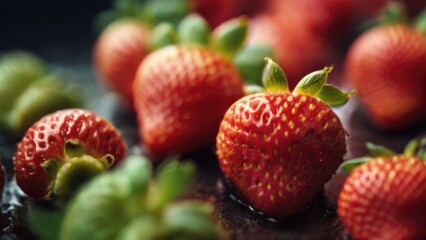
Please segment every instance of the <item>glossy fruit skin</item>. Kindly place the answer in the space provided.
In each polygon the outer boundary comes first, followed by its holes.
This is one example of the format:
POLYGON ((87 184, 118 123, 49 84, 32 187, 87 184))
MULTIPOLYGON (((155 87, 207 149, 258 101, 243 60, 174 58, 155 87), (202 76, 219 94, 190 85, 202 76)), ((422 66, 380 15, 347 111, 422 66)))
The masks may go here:
POLYGON ((156 51, 147 56, 141 65, 136 76, 134 88, 135 100, 135 110, 137 114, 141 138, 144 145, 153 156, 162 157, 171 154, 183 154, 206 146, 213 143, 221 120, 228 107, 243 95, 243 82, 236 67, 225 57, 211 50, 201 47, 185 47, 169 46, 156 51))
POLYGON ((20 143, 18 143, 16 152, 13 159, 14 165, 14 170, 18 186, 31 198, 36 199, 41 199, 46 197, 53 179, 47 175, 41 165, 46 160, 54 158, 60 160, 64 159, 64 146, 66 141, 70 139, 77 139, 82 145, 85 153, 94 157, 99 158, 106 154, 112 154, 115 160, 114 165, 119 162, 126 156, 126 145, 118 130, 111 123, 94 113, 87 110, 77 109, 61 110, 45 116, 28 129, 20 143))
POLYGON ((332 176, 341 162, 346 151, 345 132, 339 120, 330 107, 317 98, 301 95, 295 95, 288 93, 260 93, 244 97, 232 105, 225 115, 220 127, 217 137, 217 154, 221 168, 226 177, 233 183, 251 205, 269 216, 277 218, 282 218, 300 212, 312 198, 322 189, 324 185, 332 176))
POLYGON ((120 20, 108 26, 102 33, 95 44, 93 56, 95 70, 101 81, 109 88, 116 91, 129 102, 133 101, 132 90, 133 82, 137 69, 141 62, 148 52, 147 45, 149 33, 149 29, 135 20, 120 20))
POLYGON ((252 43, 263 44, 272 48, 275 54, 273 58, 284 70, 291 88, 292 88, 305 76, 307 72, 311 72, 321 68, 326 65, 338 65, 337 57, 328 42, 314 33, 298 26, 289 24, 285 25, 279 21, 272 15, 266 12, 258 15, 250 19, 248 35, 248 43, 252 43))
POLYGON ((346 60, 345 73, 346 80, 351 83, 358 93, 360 99, 364 105, 368 114, 374 124, 378 127, 384 130, 400 130, 419 122, 426 117, 426 110, 424 107, 426 100, 426 69, 424 65, 426 61, 426 37, 408 26, 402 25, 393 25, 391 26, 383 26, 375 28, 365 33, 354 42, 350 49, 346 60))
POLYGON ((423 225, 426 221, 426 166, 420 159, 408 157, 401 155, 391 157, 377 158, 355 169, 346 180, 339 196, 338 205, 338 212, 344 224, 354 239, 424 239, 426 236, 426 230, 423 225))

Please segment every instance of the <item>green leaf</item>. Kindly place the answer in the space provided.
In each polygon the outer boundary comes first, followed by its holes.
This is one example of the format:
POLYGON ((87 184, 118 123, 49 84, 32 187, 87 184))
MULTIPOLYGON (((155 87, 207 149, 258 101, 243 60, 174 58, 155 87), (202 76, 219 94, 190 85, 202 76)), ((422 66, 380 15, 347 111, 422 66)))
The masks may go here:
POLYGON ((126 163, 122 171, 125 175, 130 181, 130 185, 132 193, 137 193, 140 195, 145 195, 152 177, 152 166, 149 160, 143 157, 133 155, 135 156, 130 156, 126 158, 126 163))
POLYGON ((59 239, 59 234, 62 222, 64 215, 64 209, 60 208, 54 209, 38 206, 32 202, 27 205, 27 219, 30 229, 38 236, 40 240, 55 240, 59 239))
POLYGON ((127 204, 131 194, 128 178, 117 172, 102 174, 96 177, 82 188, 82 189, 74 199, 67 207, 60 234, 60 240, 76 240, 87 239, 89 235, 91 240, 96 240, 115 239, 124 226, 134 217, 140 213, 136 208, 127 204))
POLYGON ((373 159, 369 157, 361 157, 363 158, 358 158, 350 160, 344 162, 340 165, 340 169, 344 171, 351 171, 357 167, 360 166, 365 163, 373 159))
POLYGON ((188 163, 180 163, 176 161, 167 162, 157 175, 156 179, 155 192, 152 196, 151 205, 156 210, 161 209, 169 203, 187 191, 194 180, 195 168, 192 164, 188 163))
POLYGON ((245 82, 260 85, 258 86, 262 85, 262 75, 265 63, 265 57, 273 57, 274 53, 272 49, 268 47, 261 45, 249 45, 242 48, 236 55, 234 59, 234 63, 238 68, 245 82))
POLYGON ((302 94, 312 96, 317 96, 321 91, 321 90, 327 81, 328 76, 331 71, 332 71, 333 67, 326 67, 322 70, 316 71, 309 74, 302 78, 302 80, 298 83, 293 91, 293 93, 298 94, 302 94))
POLYGON ((265 57, 265 63, 266 63, 263 71, 262 80, 263 84, 267 91, 272 92, 289 92, 288 84, 287 79, 281 67, 269 57, 265 57))
POLYGON ((211 31, 210 27, 206 21, 200 16, 196 14, 190 14, 182 20, 178 27, 178 36, 180 44, 193 44, 208 45, 211 31))
POLYGON ((355 92, 353 91, 346 93, 343 92, 343 91, 336 87, 328 84, 325 84, 321 89, 318 95, 317 94, 318 97, 329 105, 333 107, 340 106, 346 103, 349 99, 355 92))
POLYGON ((380 157, 393 156, 397 154, 393 151, 383 146, 377 145, 370 142, 366 142, 366 147, 371 157, 375 158, 376 157, 380 157))
POLYGON ((211 44, 212 48, 230 57, 234 56, 243 45, 246 39, 248 26, 247 19, 244 17, 234 18, 223 23, 214 29, 212 35, 212 40, 211 44))
POLYGON ((426 34, 426 9, 424 9, 418 16, 415 21, 414 25, 416 29, 424 34, 426 34))
POLYGON ((162 48, 169 45, 175 44, 177 41, 177 36, 176 31, 173 25, 169 23, 161 23, 154 28, 151 34, 151 36, 148 44, 148 48, 152 51, 162 48))
POLYGON ((221 232, 219 231, 218 224, 213 216, 213 212, 214 208, 210 203, 204 202, 182 202, 171 205, 166 209, 164 219, 165 223, 169 226, 171 232, 174 232, 173 237, 180 237, 184 239, 221 239, 221 232))

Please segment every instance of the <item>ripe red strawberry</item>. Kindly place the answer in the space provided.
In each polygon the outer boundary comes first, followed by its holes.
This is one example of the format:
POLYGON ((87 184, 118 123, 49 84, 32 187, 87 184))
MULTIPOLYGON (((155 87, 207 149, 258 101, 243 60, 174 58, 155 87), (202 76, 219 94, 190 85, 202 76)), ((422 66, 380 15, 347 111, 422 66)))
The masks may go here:
POLYGON ((407 25, 398 24, 394 25, 379 26, 368 31, 362 35, 354 42, 349 51, 347 56, 345 70, 345 78, 357 89, 360 99, 364 105, 367 112, 373 123, 378 127, 384 130, 399 130, 419 122, 426 117, 426 110, 423 105, 426 101, 426 70, 425 66, 426 58, 426 37, 419 32, 407 25))
POLYGON ((217 154, 221 168, 226 177, 233 183, 251 205, 270 216, 280 218, 299 212, 313 196, 319 192, 331 177, 339 165, 346 150, 345 137, 345 132, 339 119, 324 100, 334 105, 339 105, 346 102, 348 95, 330 85, 324 85, 331 68, 309 74, 299 83, 293 92, 289 91, 284 74, 280 68, 269 59, 265 68, 263 80, 268 92, 246 96, 233 104, 226 113, 220 127, 217 137, 217 154), (330 95, 337 101, 331 101, 330 95))
POLYGON ((175 153, 186 153, 212 143, 223 115, 228 107, 235 101, 243 95, 243 84, 237 69, 230 60, 215 51, 202 47, 186 47, 170 46, 158 50, 147 56, 141 65, 136 76, 134 88, 135 94, 135 107, 138 117, 141 137, 150 153, 156 156, 162 156, 175 153))
POLYGON ((209 24, 213 27, 215 27, 228 20, 232 18, 237 17, 240 12, 240 4, 241 0, 235 0, 231 1, 227 0, 187 0, 190 2, 191 8, 205 18, 209 24))
POLYGON ((267 12, 264 12, 250 19, 248 43, 260 43, 271 47, 274 51, 275 55, 274 59, 283 67, 289 80, 289 84, 291 88, 295 86, 300 79, 305 76, 306 72, 311 72, 325 65, 337 65, 335 51, 324 38, 320 37, 312 31, 293 24, 284 24, 277 20, 274 16, 267 12))
POLYGON ((351 236, 355 239, 424 239, 426 236, 426 230, 424 226, 426 219, 426 166, 420 157, 394 154, 390 156, 375 157, 359 167, 355 168, 346 180, 339 195, 338 204, 338 213, 351 236))
MULTIPOLYGON (((233 60, 236 55, 240 49, 247 50, 243 45, 247 30, 247 21, 243 18, 233 19, 222 24, 211 32, 206 22, 197 15, 190 15, 179 24, 176 33, 172 26, 160 25, 153 30, 153 36, 152 45, 159 48, 146 57, 138 70, 134 84, 135 110, 137 114, 140 134, 144 146, 153 157, 160 159, 168 155, 188 153, 202 148, 214 143, 215 137, 221 120, 228 107, 235 101, 243 96, 243 82, 239 70, 233 60), (176 43, 172 41, 177 35, 180 42, 176 43), (164 40, 171 40, 169 44, 164 40)), ((239 58, 239 62, 245 62, 239 58)), ((251 53, 246 55, 252 57, 251 53)))
POLYGON ((76 109, 66 109, 47 115, 33 125, 25 134, 18 146, 14 158, 14 169, 18 186, 30 197, 36 199, 67 198, 76 188, 85 179, 119 162, 126 156, 126 145, 120 134, 112 124, 94 113, 86 110, 76 109))
POLYGON ((121 20, 113 23, 106 28, 99 37, 94 48, 94 65, 96 72, 101 80, 111 89, 115 90, 127 101, 132 102, 133 97, 132 86, 136 71, 142 60, 148 52, 146 44, 147 45, 149 29, 140 23, 134 20, 121 20))

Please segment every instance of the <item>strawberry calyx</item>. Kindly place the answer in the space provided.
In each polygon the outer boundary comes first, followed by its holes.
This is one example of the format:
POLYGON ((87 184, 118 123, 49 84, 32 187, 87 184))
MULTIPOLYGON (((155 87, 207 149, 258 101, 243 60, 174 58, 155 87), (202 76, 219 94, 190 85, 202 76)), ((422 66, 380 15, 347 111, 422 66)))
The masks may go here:
POLYGON ((49 191, 48 198, 58 199, 60 201, 64 201, 70 198, 81 184, 85 182, 89 179, 111 167, 115 161, 114 156, 110 154, 106 154, 99 158, 94 157, 85 153, 83 147, 77 139, 70 139, 65 142, 64 149, 64 157, 60 159, 53 158, 46 161, 41 165, 44 170, 53 180, 49 191))
POLYGON ((380 25, 388 25, 404 23, 408 23, 408 16, 407 11, 405 7, 402 3, 398 2, 391 1, 383 10, 381 14, 380 15, 379 14, 378 21, 380 25))
POLYGON ((403 155, 407 157, 416 157, 426 163, 426 135, 422 135, 414 139, 407 143, 402 154, 396 152, 383 146, 377 145, 373 143, 369 142, 366 143, 366 147, 368 151, 369 156, 348 160, 341 164, 340 168, 344 171, 351 171, 357 167, 375 159, 376 158, 383 157, 383 158, 400 155, 403 155))
MULTIPOLYGON (((210 203, 186 199, 178 200, 189 188, 194 179, 195 169, 191 163, 184 163, 173 160, 162 165, 153 174, 153 168, 149 161, 139 156, 130 156, 124 166, 94 179, 84 186, 67 208, 60 229, 60 239, 68 240, 79 239, 90 234, 96 239, 99 235, 106 239, 191 239, 220 239, 217 223, 212 215, 214 208, 210 203), (93 229, 100 229, 96 233, 92 233, 93 229), (96 199, 96 201, 90 201, 86 199, 96 199)), ((41 233, 47 229, 40 229, 41 233)))
MULTIPOLYGON (((354 91, 344 92, 338 88, 332 85, 326 84, 329 75, 333 68, 334 67, 325 67, 324 69, 312 72, 301 79, 292 92, 292 94, 301 94, 319 98, 329 105, 334 107, 344 105, 348 100, 352 96, 356 93, 354 91)), ((290 92, 286 76, 282 68, 270 58, 266 57, 265 60, 266 63, 264 69, 262 79, 263 84, 268 92, 290 92)))

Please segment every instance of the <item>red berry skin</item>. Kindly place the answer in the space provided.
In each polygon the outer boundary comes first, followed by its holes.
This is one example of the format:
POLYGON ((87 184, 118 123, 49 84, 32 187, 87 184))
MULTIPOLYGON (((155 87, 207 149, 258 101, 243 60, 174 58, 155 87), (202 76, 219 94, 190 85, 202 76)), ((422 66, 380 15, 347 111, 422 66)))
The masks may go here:
POLYGON ((147 55, 148 51, 146 47, 149 35, 149 31, 146 27, 135 21, 131 20, 122 20, 112 24, 105 29, 99 37, 94 48, 94 68, 101 81, 109 88, 116 91, 129 102, 133 101, 132 91, 133 81, 138 67, 145 56, 147 55))
POLYGON ((230 19, 238 16, 240 11, 240 4, 242 0, 235 0, 231 1, 227 0, 189 0, 193 10, 203 16, 206 20, 213 28, 230 19))
POLYGON ((401 156, 378 158, 367 163, 355 169, 346 180, 340 193, 338 201, 338 214, 351 235, 355 239, 396 239, 425 239, 426 235, 426 228, 423 227, 426 220, 426 166, 420 159, 401 156))
POLYGON ((312 198, 322 189, 324 185, 332 176, 341 162, 346 151, 345 132, 338 118, 328 105, 316 98, 302 95, 295 95, 288 93, 261 93, 247 96, 234 103, 226 113, 220 127, 217 137, 217 154, 221 168, 226 177, 233 183, 251 205, 269 216, 277 218, 282 218, 300 212, 312 198))
POLYGON ((118 130, 111 123, 100 117, 96 114, 87 110, 77 109, 68 109, 66 110, 61 110, 45 116, 28 129, 20 143, 16 146, 18 147, 13 159, 14 163, 14 169, 18 186, 31 198, 36 199, 42 199, 46 197, 53 179, 49 177, 41 165, 46 161, 54 158, 60 160, 64 159, 64 146, 66 141, 70 139, 77 139, 82 145, 85 153, 95 158, 99 158, 107 154, 112 154, 115 160, 114 164, 120 162, 126 156, 126 145, 118 130))
POLYGON ((231 104, 243 96, 243 82, 236 67, 225 57, 209 49, 200 47, 181 47, 171 46, 156 51, 147 56, 141 65, 136 76, 134 88, 135 93, 135 110, 137 114, 141 138, 143 139, 144 145, 153 156, 160 158, 170 154, 180 154, 187 153, 214 143, 218 128, 223 115, 231 104))
POLYGON ((345 78, 357 89, 358 95, 371 119, 374 124, 381 129, 390 131, 395 130, 401 130, 419 122, 426 117, 426 110, 424 107, 426 100, 426 70, 425 66, 426 58, 426 37, 408 26, 402 25, 395 25, 391 26, 383 26, 375 28, 365 33, 354 42, 349 51, 347 56, 345 70, 345 78))

